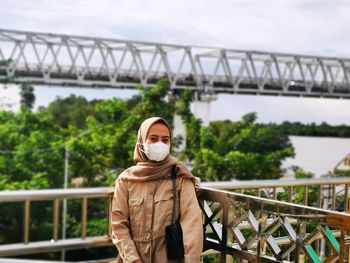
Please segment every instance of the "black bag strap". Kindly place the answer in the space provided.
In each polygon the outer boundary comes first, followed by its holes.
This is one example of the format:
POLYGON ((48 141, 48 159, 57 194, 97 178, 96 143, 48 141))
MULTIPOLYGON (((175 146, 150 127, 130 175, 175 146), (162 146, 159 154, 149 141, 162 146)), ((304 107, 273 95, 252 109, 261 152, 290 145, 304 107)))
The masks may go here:
POLYGON ((171 174, 173 185, 173 218, 172 222, 175 223, 176 219, 176 173, 177 173, 176 169, 176 165, 175 164, 172 170, 172 174, 171 174))

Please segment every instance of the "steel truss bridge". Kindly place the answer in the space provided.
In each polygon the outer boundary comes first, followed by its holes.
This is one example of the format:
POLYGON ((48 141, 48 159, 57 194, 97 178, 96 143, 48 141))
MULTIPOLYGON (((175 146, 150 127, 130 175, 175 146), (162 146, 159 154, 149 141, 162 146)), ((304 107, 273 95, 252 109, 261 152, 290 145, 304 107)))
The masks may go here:
POLYGON ((34 84, 104 88, 134 88, 140 83, 152 86, 160 79, 167 78, 170 82, 173 90, 178 90, 186 87, 205 94, 229 93, 236 94, 270 95, 342 98, 350 98, 350 59, 341 58, 249 51, 209 47, 177 45, 90 37, 20 31, 0 29, 0 78, 10 79, 15 82, 28 82, 34 84))

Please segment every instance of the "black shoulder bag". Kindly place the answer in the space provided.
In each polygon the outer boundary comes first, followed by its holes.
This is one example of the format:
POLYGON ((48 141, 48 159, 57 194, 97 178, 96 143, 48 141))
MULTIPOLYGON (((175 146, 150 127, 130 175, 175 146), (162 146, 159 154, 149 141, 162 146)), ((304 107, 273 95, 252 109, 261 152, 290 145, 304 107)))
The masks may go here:
POLYGON ((173 191, 173 215, 172 224, 166 226, 165 233, 165 237, 167 254, 167 258, 170 259, 182 259, 185 257, 184 256, 183 234, 181 225, 177 219, 176 221, 176 165, 175 165, 172 171, 173 191))

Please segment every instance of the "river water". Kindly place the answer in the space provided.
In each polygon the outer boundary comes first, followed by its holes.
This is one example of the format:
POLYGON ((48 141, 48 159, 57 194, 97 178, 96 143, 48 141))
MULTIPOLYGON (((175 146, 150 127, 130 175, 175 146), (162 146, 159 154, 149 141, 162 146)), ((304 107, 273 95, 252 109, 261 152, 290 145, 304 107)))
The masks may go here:
POLYGON ((327 174, 328 171, 332 171, 335 165, 350 152, 350 139, 340 138, 332 138, 297 136, 290 136, 291 141, 295 149, 295 158, 289 158, 284 161, 283 166, 286 168, 292 165, 296 165, 299 166, 305 170, 314 173, 316 178, 322 175, 327 174))

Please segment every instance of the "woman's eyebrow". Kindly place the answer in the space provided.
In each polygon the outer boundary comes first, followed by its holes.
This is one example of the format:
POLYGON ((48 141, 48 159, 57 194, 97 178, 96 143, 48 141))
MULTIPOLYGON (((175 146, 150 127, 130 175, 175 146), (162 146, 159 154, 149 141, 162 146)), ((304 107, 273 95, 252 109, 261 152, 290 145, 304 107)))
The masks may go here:
POLYGON ((156 134, 150 134, 149 137, 160 137, 156 134))

